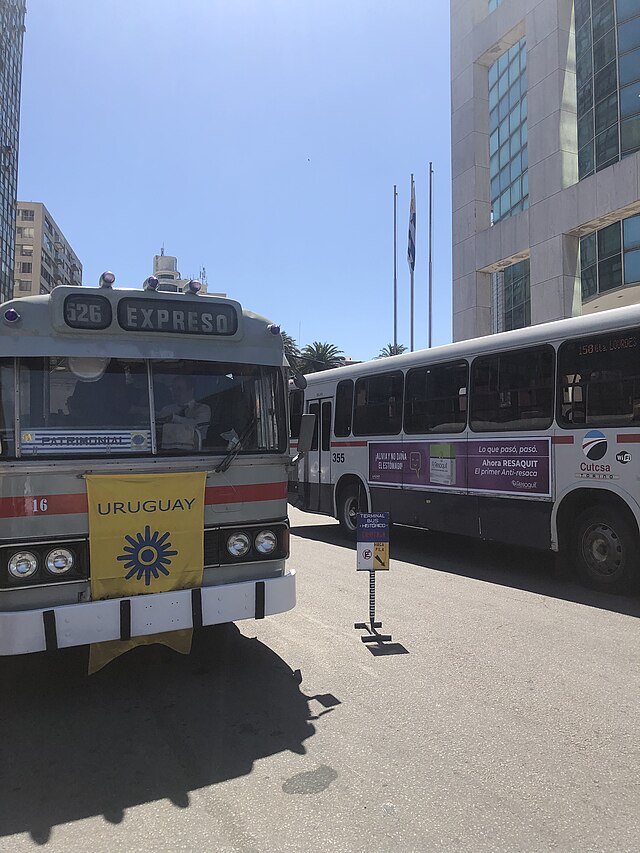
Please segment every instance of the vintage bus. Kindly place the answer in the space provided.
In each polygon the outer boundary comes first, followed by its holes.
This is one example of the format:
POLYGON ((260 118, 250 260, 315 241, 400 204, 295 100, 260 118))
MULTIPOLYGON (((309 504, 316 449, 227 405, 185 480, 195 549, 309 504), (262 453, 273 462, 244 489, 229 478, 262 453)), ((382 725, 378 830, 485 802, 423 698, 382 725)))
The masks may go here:
POLYGON ((623 590, 637 584, 640 572, 640 307, 634 306, 540 325, 310 375, 306 392, 291 388, 290 405, 293 446, 302 412, 315 414, 316 426, 312 448, 290 476, 289 500, 300 509, 336 516, 347 534, 354 536, 357 511, 390 511, 392 523, 563 552, 587 584, 605 591, 623 590))
POLYGON ((295 572, 288 569, 286 368, 280 329, 232 300, 199 294, 200 283, 190 282, 184 293, 159 292, 157 278, 149 278, 142 289, 113 289, 114 275, 106 272, 97 288, 57 286, 50 294, 14 300, 0 306, 0 654, 7 655, 146 637, 243 619, 259 619, 291 609, 295 603, 295 572))

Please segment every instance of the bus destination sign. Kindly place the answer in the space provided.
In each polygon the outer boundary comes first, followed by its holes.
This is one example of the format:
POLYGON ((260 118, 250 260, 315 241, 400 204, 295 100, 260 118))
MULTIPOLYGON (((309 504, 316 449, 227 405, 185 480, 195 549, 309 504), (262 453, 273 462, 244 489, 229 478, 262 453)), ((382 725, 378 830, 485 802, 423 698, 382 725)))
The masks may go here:
POLYGON ((66 325, 74 329, 102 330, 108 328, 112 321, 112 311, 110 301, 101 295, 89 294, 75 294, 67 296, 64 301, 63 314, 66 325))
POLYGON ((118 306, 118 322, 121 328, 126 331, 154 333, 154 332, 212 336, 233 336, 238 330, 238 315, 234 306, 220 303, 207 304, 193 301, 163 300, 128 297, 120 300, 118 306))

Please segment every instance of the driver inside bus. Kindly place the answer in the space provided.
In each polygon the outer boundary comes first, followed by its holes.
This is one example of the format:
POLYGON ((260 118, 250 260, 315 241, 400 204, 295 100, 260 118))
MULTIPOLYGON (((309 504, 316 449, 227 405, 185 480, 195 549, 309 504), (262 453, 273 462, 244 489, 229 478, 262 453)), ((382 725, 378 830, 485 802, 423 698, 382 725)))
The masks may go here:
POLYGON ((209 406, 195 401, 195 387, 193 378, 187 375, 175 376, 171 384, 171 391, 173 398, 173 402, 163 407, 159 412, 157 418, 158 423, 186 424, 197 428, 209 424, 211 417, 211 410, 209 406))

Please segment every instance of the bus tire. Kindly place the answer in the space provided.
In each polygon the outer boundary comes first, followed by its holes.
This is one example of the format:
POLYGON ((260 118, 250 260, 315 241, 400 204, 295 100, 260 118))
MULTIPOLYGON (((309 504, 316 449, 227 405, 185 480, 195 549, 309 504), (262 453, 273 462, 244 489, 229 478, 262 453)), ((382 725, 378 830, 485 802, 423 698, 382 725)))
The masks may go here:
POLYGON ((571 553, 574 566, 583 582, 589 586, 600 591, 613 593, 628 591, 637 587, 639 579, 638 534, 633 523, 620 512, 607 505, 599 504, 586 509, 576 517, 571 530, 571 553))
POLYGON ((350 539, 355 541, 357 529, 357 512, 365 512, 369 509, 365 490, 361 483, 350 483, 340 490, 337 501, 337 516, 343 533, 350 539))

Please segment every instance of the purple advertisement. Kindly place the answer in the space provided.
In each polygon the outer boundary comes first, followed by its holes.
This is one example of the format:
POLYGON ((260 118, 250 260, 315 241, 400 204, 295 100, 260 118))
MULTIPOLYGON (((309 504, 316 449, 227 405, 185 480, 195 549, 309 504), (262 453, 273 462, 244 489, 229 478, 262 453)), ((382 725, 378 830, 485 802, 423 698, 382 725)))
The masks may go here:
POLYGON ((522 494, 550 495, 550 439, 510 439, 470 440, 467 444, 467 467, 468 489, 473 490, 493 491, 522 494))
POLYGON ((548 496, 550 492, 550 439, 497 439, 444 442, 419 441, 379 443, 369 443, 369 482, 377 484, 429 486, 515 494, 531 494, 548 496))

